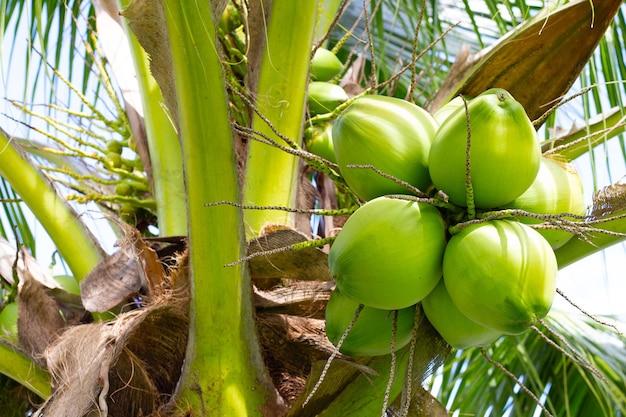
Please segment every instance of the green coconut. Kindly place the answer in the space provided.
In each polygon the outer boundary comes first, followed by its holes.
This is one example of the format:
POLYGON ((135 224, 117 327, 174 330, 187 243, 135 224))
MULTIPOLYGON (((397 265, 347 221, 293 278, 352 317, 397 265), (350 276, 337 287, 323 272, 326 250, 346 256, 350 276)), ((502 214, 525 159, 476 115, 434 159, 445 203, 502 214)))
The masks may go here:
MULTIPOLYGON (((468 102, 468 108, 471 130, 470 172, 475 206, 479 208, 488 209, 499 207, 512 201, 523 193, 531 185, 538 173, 541 153, 540 147, 535 130, 522 105, 518 102, 505 90, 495 88, 485 92, 468 102)), ((442 124, 438 130, 431 147, 428 161, 430 176, 435 186, 449 196, 450 201, 459 206, 467 206, 466 187, 466 154, 468 133, 466 111, 464 106, 454 111, 442 124)))
POLYGON ((5 305, 0 312, 0 336, 6 340, 16 343, 18 339, 18 330, 17 326, 18 316, 18 302, 12 302, 5 305))
POLYGON ((381 197, 368 202, 358 209, 347 221, 331 247, 328 260, 330 269, 339 289, 348 297, 359 303, 372 307, 389 310, 406 308, 422 300, 435 286, 441 277, 443 253, 446 245, 446 239, 444 222, 438 210, 434 207, 425 203, 381 197))
POLYGON ((501 220, 494 220, 469 226, 452 236, 446 248, 443 263, 443 278, 449 294, 456 307, 470 319, 482 325, 506 334, 519 334, 535 324, 549 312, 556 290, 557 261, 550 245, 540 234, 527 225, 515 221, 501 220))
POLYGON ((383 96, 363 96, 353 101, 348 108, 341 113, 334 125, 332 134, 336 158, 342 175, 348 185, 362 200, 370 200, 380 196, 392 194, 410 194, 409 189, 369 169, 351 168, 350 165, 371 165, 383 172, 408 183, 424 192, 432 186, 428 170, 428 157, 431 144, 438 126, 432 116, 419 106, 401 99, 383 96))
POLYGON ((464 108, 464 101, 461 96, 457 96, 444 105, 433 114, 434 118, 440 126, 449 116, 450 116, 457 110, 460 108, 464 108))
MULTIPOLYGON (((572 214, 576 216, 583 216, 586 212, 586 207, 582 182, 574 167, 565 161, 542 156, 539 172, 533 184, 520 196, 506 207, 519 209, 538 214, 572 214)), ((557 249, 569 241, 574 235, 566 230, 558 229, 537 229, 542 236, 547 239, 553 249, 557 249)), ((519 220, 524 223, 529 224, 541 223, 541 220, 521 216, 519 220)), ((567 220, 577 220, 570 218, 567 220)))
POLYGON ((454 304, 447 291, 444 280, 441 280, 435 288, 422 302, 424 313, 430 322, 446 342, 456 349, 463 349, 473 347, 485 347, 491 344, 500 337, 502 333, 474 322, 461 312, 454 304))
POLYGON ((320 126, 312 126, 305 129, 304 139, 306 150, 331 162, 336 163, 336 160, 332 138, 332 123, 326 123, 320 126))
POLYGON ((311 62, 310 69, 311 79, 317 81, 329 81, 338 75, 343 71, 344 67, 343 63, 339 59, 331 50, 319 47, 315 52, 311 62))
POLYGON ((319 81, 311 81, 308 86, 308 95, 307 93, 308 107, 310 112, 312 115, 330 113, 341 104, 347 101, 349 97, 345 90, 340 86, 329 82, 319 81))

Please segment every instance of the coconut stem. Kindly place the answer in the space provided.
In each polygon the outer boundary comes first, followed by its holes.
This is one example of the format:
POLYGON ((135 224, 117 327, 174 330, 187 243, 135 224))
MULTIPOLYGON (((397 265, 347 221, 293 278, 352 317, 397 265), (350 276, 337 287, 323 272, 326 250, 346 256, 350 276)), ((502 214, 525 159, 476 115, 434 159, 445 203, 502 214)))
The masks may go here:
POLYGON ((387 409, 392 385, 395 378, 395 370, 396 362, 395 345, 397 329, 398 310, 393 310, 393 318, 392 335, 390 345, 391 362, 390 367, 390 373, 388 383, 385 391, 382 409, 381 416, 384 417, 387 409))
POLYGON ((241 264, 254 258, 263 256, 267 256, 290 251, 295 251, 313 247, 322 247, 333 242, 337 237, 333 236, 320 239, 303 241, 290 245, 265 251, 261 251, 250 254, 244 257, 232 262, 228 263, 223 266, 227 267, 231 267, 236 265, 241 264))
POLYGON ((561 290, 557 287, 556 291, 563 299, 579 311, 588 317, 595 322, 601 325, 609 327, 615 331, 620 337, 624 337, 624 334, 615 325, 603 320, 588 312, 572 300, 561 290))
POLYGON ((585 358, 582 353, 577 350, 562 336, 553 329, 543 320, 539 318, 538 323, 542 324, 545 329, 555 338, 565 346, 565 348, 563 348, 540 330, 536 325, 532 325, 531 329, 541 336, 542 339, 546 341, 546 343, 554 348, 563 354, 568 358, 574 362, 577 363, 607 384, 607 378, 603 375, 601 371, 585 358), (565 349, 566 347, 570 352, 565 349))
POLYGON ((231 201, 222 200, 216 202, 203 204, 205 207, 209 207, 221 205, 228 205, 247 210, 279 210, 292 213, 331 216, 345 216, 354 213, 358 208, 358 206, 354 206, 341 209, 302 209, 285 206, 264 206, 246 205, 231 201))
POLYGON ((339 353, 340 348, 354 325, 365 305, 360 304, 355 311, 354 316, 352 320, 337 343, 337 345, 328 359, 322 371, 318 380, 309 394, 303 403, 301 408, 304 408, 308 403, 317 391, 321 385, 329 369, 331 364, 334 359, 339 353))
POLYGON ((471 180, 471 165, 470 161, 471 139, 471 129, 469 109, 467 100, 462 96, 463 101, 465 110, 466 120, 467 136, 465 170, 466 181, 465 186, 466 192, 467 214, 469 219, 471 220, 475 218, 476 214, 473 188, 471 180))

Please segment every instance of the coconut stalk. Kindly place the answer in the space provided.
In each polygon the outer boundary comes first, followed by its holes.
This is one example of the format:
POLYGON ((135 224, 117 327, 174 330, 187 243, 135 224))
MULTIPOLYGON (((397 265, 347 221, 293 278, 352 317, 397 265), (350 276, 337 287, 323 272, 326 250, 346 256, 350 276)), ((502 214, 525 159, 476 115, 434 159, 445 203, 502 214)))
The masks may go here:
POLYGON ((555 251, 559 268, 563 268, 581 259, 615 244, 626 240, 626 185, 619 183, 603 189, 596 193, 591 213, 587 216, 587 220, 593 222, 600 222, 592 225, 600 232, 590 232, 585 234, 585 239, 577 235, 560 248, 555 251))
MULTIPOLYGON (((187 226, 181 152, 172 114, 169 110, 160 88, 151 72, 150 62, 162 68, 171 68, 171 64, 163 64, 170 59, 169 50, 159 51, 148 40, 153 34, 150 28, 137 27, 137 21, 129 22, 119 16, 118 6, 115 0, 100 0, 95 2, 99 37, 104 46, 105 55, 121 88, 127 108, 129 119, 136 114, 136 123, 131 123, 136 146, 148 174, 156 204, 156 213, 159 220, 159 236, 185 235, 187 226), (133 60, 134 68, 129 69, 128 60, 133 60), (137 34, 131 33, 132 26, 137 34), (146 34, 145 29, 151 33, 146 34)), ((124 0, 119 3, 122 8, 129 6, 130 1, 124 0)), ((161 83, 167 87, 173 87, 173 82, 161 83)))
POLYGON ((0 175, 7 180, 43 226, 66 262, 77 281, 82 280, 88 273, 103 257, 103 252, 95 238, 80 220, 75 212, 59 194, 50 181, 35 167, 27 156, 5 131, 0 130, 0 175))
POLYGON ((243 233, 243 216, 240 208, 229 206, 204 207, 206 203, 224 200, 236 202, 240 200, 234 145, 228 113, 228 104, 220 60, 215 47, 215 30, 208 2, 193 5, 165 1, 165 15, 171 47, 179 116, 179 133, 182 149, 186 186, 190 257, 190 330, 185 363, 177 394, 179 404, 194 415, 212 415, 235 416, 259 415, 267 402, 272 400, 274 394, 261 357, 255 335, 249 278, 245 266, 240 264, 230 267, 224 265, 242 257, 245 252, 245 241, 243 233))
MULTIPOLYGON (((319 0, 317 8, 317 21, 315 29, 314 39, 316 42, 326 36, 326 35, 331 28, 331 26, 344 0, 319 0)), ((323 42, 324 46, 328 42, 323 42)))
MULTIPOLYGON (((251 125, 254 130, 284 146, 290 146, 274 132, 267 122, 271 123, 276 130, 299 146, 301 142, 312 41, 315 27, 317 6, 316 2, 296 2, 289 0, 274 0, 267 28, 265 51, 261 63, 255 105, 266 121, 256 113, 251 125)), ((256 141, 251 141, 249 145, 244 188, 245 204, 260 206, 276 205, 280 206, 295 207, 298 173, 298 158, 281 150, 256 141)), ((267 223, 294 225, 294 214, 281 211, 250 210, 245 212, 248 237, 252 237, 267 223)))
POLYGON ((33 362, 31 358, 11 344, 0 338, 0 372, 16 381, 36 394, 43 399, 47 399, 51 393, 50 375, 45 368, 33 362))

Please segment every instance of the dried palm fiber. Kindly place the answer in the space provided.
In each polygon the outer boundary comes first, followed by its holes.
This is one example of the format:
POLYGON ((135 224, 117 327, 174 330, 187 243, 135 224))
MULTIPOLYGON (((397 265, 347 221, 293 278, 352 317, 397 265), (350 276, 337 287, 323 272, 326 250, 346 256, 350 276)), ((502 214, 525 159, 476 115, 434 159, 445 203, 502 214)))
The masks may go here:
POLYGON ((618 183, 602 189, 595 193, 593 200, 593 207, 589 217, 593 219, 598 219, 614 215, 619 212, 626 209, 626 183, 618 183))
POLYGON ((147 415, 154 413, 167 402, 174 389, 179 378, 187 344, 188 314, 187 262, 185 256, 180 261, 179 268, 167 281, 170 288, 154 298, 149 306, 122 314, 113 322, 87 324, 70 328, 46 350, 45 357, 53 382, 53 394, 34 416, 84 416, 93 415, 115 417, 147 415))
POLYGON ((43 364, 44 360, 42 356, 46 347, 56 339, 67 327, 87 321, 91 318, 81 305, 79 297, 66 291, 47 274, 25 250, 21 249, 20 253, 23 263, 23 269, 18 274, 20 281, 18 293, 18 336, 21 348, 37 363, 43 364))
POLYGON ((142 239, 138 231, 127 226, 120 224, 125 233, 126 237, 116 244, 121 248, 116 252, 107 256, 90 271, 88 275, 80 282, 82 304, 86 310, 93 312, 103 312, 123 308, 134 297, 138 297, 148 302, 150 296, 160 293, 159 287, 163 279, 164 269, 174 267, 180 253, 184 252, 186 245, 186 241, 184 237, 177 236, 142 239), (155 280, 156 284, 151 284, 150 280, 155 280))

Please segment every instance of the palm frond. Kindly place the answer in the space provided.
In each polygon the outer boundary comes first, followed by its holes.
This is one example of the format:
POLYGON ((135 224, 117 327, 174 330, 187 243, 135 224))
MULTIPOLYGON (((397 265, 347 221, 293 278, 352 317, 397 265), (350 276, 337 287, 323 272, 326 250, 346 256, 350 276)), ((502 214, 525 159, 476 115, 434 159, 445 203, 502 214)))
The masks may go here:
POLYGON ((488 358, 500 364, 496 366, 484 358, 479 349, 460 350, 447 361, 439 375, 431 381, 431 387, 440 390, 439 398, 450 411, 475 415, 534 415, 541 408, 537 400, 554 416, 620 416, 626 414, 626 389, 625 382, 626 356, 624 336, 580 316, 554 312, 545 320, 558 336, 554 335, 541 325, 541 333, 529 331, 519 336, 503 337, 484 352, 488 358), (499 365, 517 377, 536 398, 523 391, 517 383, 501 369, 499 365), (567 355, 549 343, 548 339, 565 351, 570 351, 567 355))
MULTIPOLYGON (((87 89, 91 71, 91 64, 89 60, 78 59, 79 48, 67 48, 67 45, 76 45, 83 40, 89 39, 95 29, 92 24, 94 11, 92 3, 79 0, 62 1, 58 0, 36 0, 32 1, 16 0, 5 0, 0 11, 0 20, 2 24, 0 37, 9 34, 13 42, 8 52, 12 57, 15 48, 23 48, 23 40, 21 35, 25 30, 19 26, 26 24, 27 48, 24 62, 14 64, 26 69, 26 73, 31 75, 31 83, 23 98, 33 98, 40 82, 44 80, 54 87, 54 76, 47 69, 45 63, 49 62, 56 68, 67 67, 71 78, 75 76, 74 72, 80 69, 80 73, 76 74, 81 80, 83 91, 87 89), (75 66, 75 62, 85 62, 81 69, 75 66), (39 51, 40 57, 33 55, 33 51, 39 51)), ((53 87, 48 90, 53 91, 53 87)))
POLYGON ((20 196, 19 198, 10 185, 4 178, 0 178, 0 199, 3 211, 0 215, 0 233, 4 238, 9 239, 14 237, 18 244, 27 248, 33 256, 36 256, 36 250, 35 239, 28 220, 22 208, 20 196))

